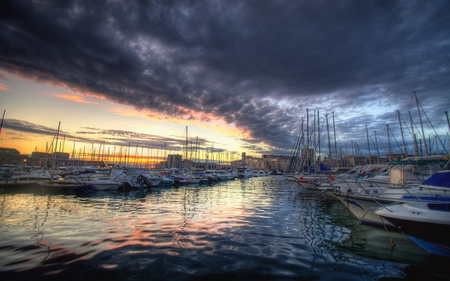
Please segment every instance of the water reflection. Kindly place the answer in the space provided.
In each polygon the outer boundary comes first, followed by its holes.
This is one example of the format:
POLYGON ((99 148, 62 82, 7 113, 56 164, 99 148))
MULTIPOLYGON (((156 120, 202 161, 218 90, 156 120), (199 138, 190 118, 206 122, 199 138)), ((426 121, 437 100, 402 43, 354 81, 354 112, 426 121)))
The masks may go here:
POLYGON ((48 212, 50 204, 50 196, 42 197, 43 196, 38 197, 34 196, 34 202, 36 214, 35 215, 35 221, 34 228, 32 228, 38 232, 34 236, 36 240, 35 244, 45 249, 47 252, 43 259, 37 266, 41 266, 50 255, 50 246, 45 239, 45 223, 48 217, 48 212), (40 210, 40 205, 39 199, 43 199, 44 206, 42 206, 42 210, 40 210))
POLYGON ((218 183, 212 186, 190 186, 153 188, 144 194, 133 192, 96 192, 88 196, 64 194, 10 193, 2 195, 0 219, 0 271, 8 277, 55 278, 85 279, 106 278, 113 280, 142 279, 172 279, 191 280, 196 278, 267 279, 325 280, 330 279, 377 280, 381 278, 407 278, 404 268, 413 269, 430 256, 406 237, 398 233, 394 234, 396 245, 393 249, 384 230, 362 225, 351 231, 357 220, 351 216, 343 204, 335 200, 326 200, 320 195, 303 193, 296 184, 286 181, 281 177, 266 177, 218 183))

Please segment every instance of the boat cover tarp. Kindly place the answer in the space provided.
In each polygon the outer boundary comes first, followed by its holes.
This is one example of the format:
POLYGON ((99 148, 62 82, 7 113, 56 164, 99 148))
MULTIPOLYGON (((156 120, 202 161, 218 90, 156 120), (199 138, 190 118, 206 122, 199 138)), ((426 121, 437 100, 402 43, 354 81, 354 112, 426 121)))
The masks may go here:
POLYGON ((328 171, 332 169, 328 167, 327 167, 321 163, 320 166, 320 170, 324 171, 328 171))
POLYGON ((441 171, 443 172, 438 172, 434 174, 423 182, 422 182, 421 186, 432 187, 450 188, 450 171, 441 171))

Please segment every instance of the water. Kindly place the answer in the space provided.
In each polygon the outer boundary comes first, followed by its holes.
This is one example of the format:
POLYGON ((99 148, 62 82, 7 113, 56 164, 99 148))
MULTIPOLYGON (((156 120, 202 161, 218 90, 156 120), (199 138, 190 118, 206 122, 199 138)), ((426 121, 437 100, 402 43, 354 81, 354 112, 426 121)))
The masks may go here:
POLYGON ((385 230, 365 225, 361 225, 352 230, 357 220, 349 214, 344 205, 338 201, 322 200, 316 196, 304 194, 296 183, 288 182, 281 175, 224 182, 209 186, 155 188, 148 192, 95 192, 88 195, 66 194, 50 194, 35 187, 18 190, 5 190, 0 195, 0 280, 192 280, 442 280, 450 276, 445 266, 450 260, 430 255, 402 234, 389 232, 396 242, 393 248, 385 230))

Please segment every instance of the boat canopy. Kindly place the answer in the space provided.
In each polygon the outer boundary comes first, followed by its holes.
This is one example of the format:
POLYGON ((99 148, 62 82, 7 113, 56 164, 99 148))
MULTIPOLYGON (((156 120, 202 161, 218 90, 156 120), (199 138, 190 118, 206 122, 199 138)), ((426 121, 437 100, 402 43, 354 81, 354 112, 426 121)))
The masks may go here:
POLYGON ((446 171, 441 171, 437 172, 430 177, 421 183, 423 184, 419 185, 422 187, 438 189, 449 189, 450 187, 450 170, 444 170, 446 171))
POLYGON ((330 168, 325 166, 324 164, 320 163, 320 170, 323 171, 329 171, 332 169, 330 168))

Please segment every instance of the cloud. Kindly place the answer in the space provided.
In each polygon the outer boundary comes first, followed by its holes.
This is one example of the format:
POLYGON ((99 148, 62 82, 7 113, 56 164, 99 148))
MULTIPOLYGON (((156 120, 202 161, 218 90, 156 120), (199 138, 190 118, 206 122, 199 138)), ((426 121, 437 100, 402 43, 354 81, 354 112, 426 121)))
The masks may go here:
POLYGON ((334 1, 325 2, 305 1, 232 1, 150 1, 140 2, 118 1, 70 2, 38 1, 25 2, 13 1, 4 2, 0 22, 0 67, 7 72, 44 83, 63 84, 82 93, 89 93, 160 116, 169 118, 210 120, 211 116, 222 119, 247 133, 245 140, 252 145, 262 144, 276 151, 288 151, 306 119, 306 110, 319 111, 323 125, 325 115, 334 111, 347 138, 363 140, 366 126, 382 131, 386 123, 396 123, 395 109, 405 114, 414 109, 415 103, 408 103, 416 90, 424 108, 437 128, 446 128, 444 111, 448 110, 450 92, 450 59, 448 53, 450 46, 450 20, 446 12, 450 7, 449 1, 406 1, 384 2, 334 1))
POLYGON ((52 128, 45 126, 36 124, 26 121, 14 119, 9 119, 4 120, 4 128, 11 129, 11 130, 40 135, 56 135, 57 132, 57 128, 52 128))
POLYGON ((89 101, 84 98, 86 97, 76 95, 68 94, 56 94, 56 97, 67 100, 79 103, 94 104, 98 104, 97 102, 89 101))
MULTIPOLYGON (((186 144, 184 139, 177 136, 162 136, 142 133, 138 133, 131 131, 112 129, 107 130, 91 127, 85 127, 75 132, 68 132, 60 129, 59 136, 60 140, 64 139, 65 141, 70 142, 87 144, 91 144, 96 147, 100 145, 104 145, 122 147, 126 147, 155 149, 171 151, 180 151, 184 149, 186 144)), ((4 121, 4 128, 8 130, 9 137, 15 139, 29 139, 25 134, 44 136, 51 136, 55 141, 57 134, 57 127, 53 128, 36 124, 31 122, 9 118, 4 121)), ((208 149, 208 139, 196 137, 195 144, 190 144, 190 148, 194 148, 197 150, 204 150, 208 149)), ((217 149, 221 149, 219 146, 217 149)))
POLYGON ((0 91, 10 91, 4 84, 0 84, 0 91))

